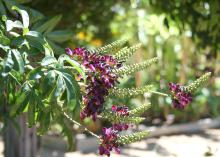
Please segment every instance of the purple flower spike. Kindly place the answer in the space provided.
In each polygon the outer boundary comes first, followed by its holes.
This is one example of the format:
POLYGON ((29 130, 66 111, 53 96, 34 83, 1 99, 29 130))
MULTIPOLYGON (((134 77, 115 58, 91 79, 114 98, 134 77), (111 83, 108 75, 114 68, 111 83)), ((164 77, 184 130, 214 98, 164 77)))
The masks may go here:
POLYGON ((111 71, 115 68, 116 68, 120 67, 122 63, 117 62, 112 56, 108 55, 100 55, 93 53, 92 53, 87 50, 83 48, 76 48, 73 50, 66 48, 66 53, 72 57, 76 57, 86 69, 87 71, 87 76, 86 80, 87 84, 85 95, 83 97, 83 102, 85 106, 85 107, 80 115, 80 116, 82 120, 87 117, 91 117, 95 121, 97 116, 101 111, 103 107, 104 99, 104 97, 108 95, 108 90, 114 86, 118 81, 117 80, 118 77, 111 71))
POLYGON ((172 101, 174 108, 183 109, 190 103, 192 102, 192 94, 187 92, 183 90, 179 84, 169 83, 169 88, 171 92, 173 97, 172 96, 172 101))
MULTIPOLYGON (((102 136, 100 138, 100 143, 101 141, 99 148, 99 154, 101 155, 105 155, 110 156, 110 151, 114 150, 116 153, 120 154, 120 151, 119 146, 117 142, 119 132, 124 131, 122 130, 127 130, 129 126, 128 124, 120 123, 116 123, 111 126, 113 127, 107 128, 103 128, 102 131, 102 136)), ((129 115, 128 112, 128 107, 124 106, 119 107, 115 105, 112 105, 111 109, 113 113, 120 116, 124 116, 125 117, 129 115), (125 113, 127 114, 124 114, 125 113)))

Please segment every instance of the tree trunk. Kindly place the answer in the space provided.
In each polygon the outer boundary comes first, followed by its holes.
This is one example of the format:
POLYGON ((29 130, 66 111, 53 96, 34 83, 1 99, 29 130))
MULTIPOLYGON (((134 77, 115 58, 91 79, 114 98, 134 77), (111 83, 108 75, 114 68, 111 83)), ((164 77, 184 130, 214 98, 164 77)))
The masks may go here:
POLYGON ((20 131, 19 131, 11 121, 7 123, 9 124, 8 125, 4 133, 4 141, 5 149, 4 151, 5 157, 36 157, 37 155, 37 143, 36 128, 34 127, 32 128, 28 128, 26 124, 26 115, 21 115, 16 121, 19 127, 20 131))

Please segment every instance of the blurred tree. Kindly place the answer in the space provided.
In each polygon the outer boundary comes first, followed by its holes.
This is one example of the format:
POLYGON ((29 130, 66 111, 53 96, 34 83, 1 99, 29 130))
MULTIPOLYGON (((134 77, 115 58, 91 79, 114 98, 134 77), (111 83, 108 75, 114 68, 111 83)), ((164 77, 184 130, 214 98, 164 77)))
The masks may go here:
MULTIPOLYGON (((152 7, 154 12, 159 14, 164 13, 166 14, 166 18, 164 19, 164 23, 169 29, 169 21, 175 21, 179 29, 182 32, 187 29, 191 31, 193 39, 197 43, 202 47, 211 46, 214 55, 216 56, 216 52, 220 49, 220 45, 218 41, 220 40, 220 36, 218 32, 220 31, 220 23, 219 25, 220 17, 220 1, 218 0, 211 0, 213 1, 206 0, 200 1, 202 0, 189 0, 185 1, 177 0, 173 1, 169 0, 160 1, 154 0, 149 0, 150 7, 151 5, 152 7)), ((142 0, 144 4, 144 2, 146 1, 142 0)))

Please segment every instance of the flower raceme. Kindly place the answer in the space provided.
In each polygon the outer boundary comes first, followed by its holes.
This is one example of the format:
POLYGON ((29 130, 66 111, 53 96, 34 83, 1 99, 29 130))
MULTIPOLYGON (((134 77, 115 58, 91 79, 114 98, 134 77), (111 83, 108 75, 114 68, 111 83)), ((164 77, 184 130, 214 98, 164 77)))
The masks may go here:
POLYGON ((211 72, 207 72, 187 86, 180 86, 179 84, 169 83, 169 88, 172 94, 172 101, 173 105, 175 108, 184 109, 188 104, 192 102, 192 94, 197 91, 199 87, 203 87, 207 81, 208 81, 211 76, 211 72))
MULTIPOLYGON (((122 144, 128 144, 142 139, 148 135, 148 132, 139 132, 129 135, 120 135, 120 132, 129 129, 129 124, 136 123, 140 123, 143 119, 142 117, 138 117, 144 110, 148 109, 148 105, 144 105, 130 111, 127 106, 119 106, 113 105, 110 112, 104 110, 103 106, 105 99, 108 95, 123 96, 133 96, 147 92, 151 92, 157 94, 168 96, 169 95, 158 92, 153 91, 152 86, 147 86, 143 88, 139 88, 125 89, 116 88, 115 86, 118 81, 118 77, 126 74, 127 75, 137 71, 142 70, 158 60, 158 58, 154 58, 145 62, 132 65, 126 65, 122 67, 122 63, 129 57, 134 53, 138 46, 133 47, 129 48, 125 47, 113 55, 106 55, 106 52, 111 52, 115 46, 119 44, 111 44, 104 47, 94 51, 90 51, 84 48, 76 48, 72 50, 68 48, 66 49, 66 53, 72 58, 77 60, 79 62, 85 67, 86 75, 85 81, 86 85, 83 96, 82 106, 82 111, 80 112, 80 116, 81 120, 87 117, 91 117, 95 121, 98 114, 102 118, 109 120, 112 124, 110 128, 104 127, 102 131, 101 137, 87 130, 90 134, 100 139, 99 152, 100 155, 105 155, 110 156, 110 153, 113 149, 116 153, 120 153, 120 148, 118 147, 122 144)), ((180 86, 179 84, 169 83, 169 88, 172 94, 172 103, 175 108, 184 109, 192 100, 192 94, 199 87, 205 83, 211 75, 211 73, 206 73, 188 86, 180 86)))
MULTIPOLYGON (((110 156, 110 151, 114 150, 116 153, 120 153, 119 144, 117 142, 118 137, 118 133, 124 130, 127 130, 129 126, 128 124, 124 124, 119 122, 117 123, 112 124, 112 127, 107 128, 103 128, 102 130, 102 134, 100 138, 99 154, 101 155, 105 155, 110 156)), ((119 115, 117 116, 122 116, 124 117, 129 116, 129 112, 128 107, 124 106, 116 107, 118 106, 114 105, 112 107, 112 111, 113 113, 119 115)))
POLYGON ((112 69, 121 67, 121 62, 119 62, 110 55, 101 55, 94 53, 91 52, 83 48, 76 48, 73 50, 67 48, 66 51, 67 54, 72 57, 76 57, 78 61, 80 61, 85 68, 86 68, 87 76, 86 80, 87 84, 86 90, 84 95, 83 98, 84 107, 80 114, 80 116, 82 120, 87 117, 91 116, 94 121, 96 120, 97 114, 99 114, 103 108, 104 98, 109 94, 108 90, 116 84, 118 76, 112 72, 112 69))
POLYGON ((169 88, 171 92, 173 97, 172 98, 172 102, 174 107, 176 108, 183 109, 191 102, 192 102, 192 94, 186 91, 182 88, 181 87, 179 84, 169 83, 169 88))

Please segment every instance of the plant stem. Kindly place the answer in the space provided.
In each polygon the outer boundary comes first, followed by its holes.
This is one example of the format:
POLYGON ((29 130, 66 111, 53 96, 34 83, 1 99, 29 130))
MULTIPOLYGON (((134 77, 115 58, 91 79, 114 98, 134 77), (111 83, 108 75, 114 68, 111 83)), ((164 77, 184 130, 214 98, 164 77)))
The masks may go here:
POLYGON ((152 93, 156 94, 167 97, 170 95, 163 93, 155 91, 149 91, 152 93))
POLYGON ((79 127, 83 127, 84 129, 84 131, 88 132, 88 133, 97 138, 101 138, 96 134, 94 133, 84 126, 78 122, 72 119, 67 113, 63 111, 63 115, 71 122, 74 124, 78 125, 79 127))

